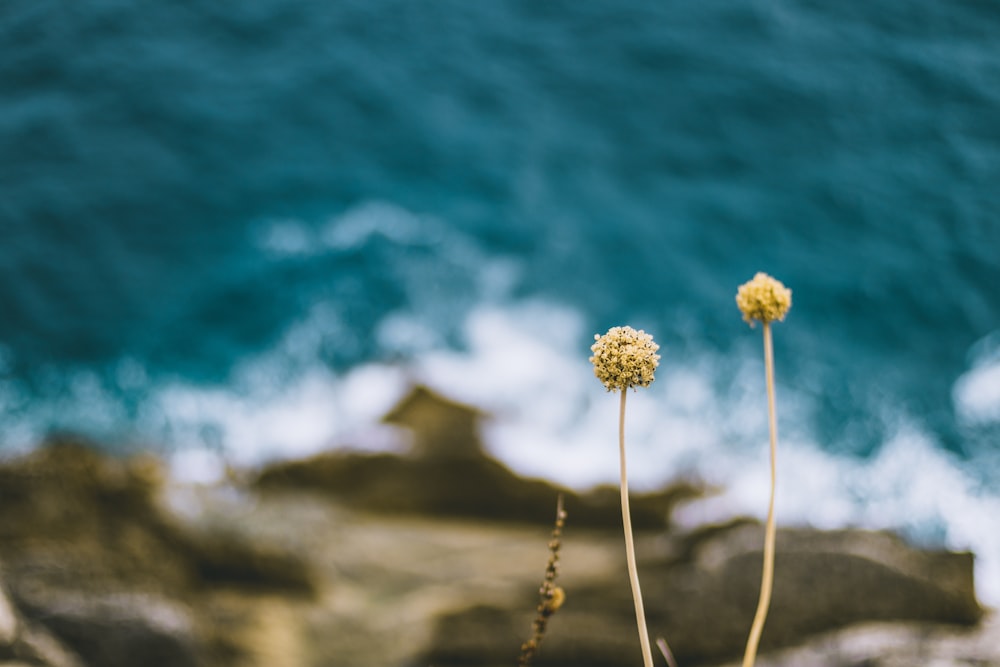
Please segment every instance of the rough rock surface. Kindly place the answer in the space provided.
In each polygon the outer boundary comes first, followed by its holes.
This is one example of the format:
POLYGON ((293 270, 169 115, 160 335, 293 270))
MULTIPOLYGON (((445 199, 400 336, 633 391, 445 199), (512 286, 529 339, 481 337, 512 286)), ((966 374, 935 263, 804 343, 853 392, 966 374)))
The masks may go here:
POLYGON ((43 667, 83 667, 83 662, 50 633, 42 627, 25 620, 10 599, 0 584, 0 664, 4 667, 32 666, 43 667))
MULTIPOLYGON (((547 544, 559 489, 539 481, 522 480, 489 459, 465 471, 493 471, 447 490, 427 492, 421 511, 382 507, 368 483, 387 491, 402 480, 418 493, 417 480, 445 487, 455 472, 451 458, 369 457, 330 455, 281 469, 314 476, 309 484, 291 480, 254 487, 182 487, 169 483, 150 460, 117 460, 65 441, 0 467, 0 590, 0 661, 45 667, 192 666, 382 667, 515 664, 519 644, 528 637, 548 553, 547 544), (443 511, 435 502, 460 502, 467 491, 471 508, 491 492, 513 504, 523 491, 535 507, 529 518, 443 511)), ((1000 629, 991 614, 984 622, 974 595, 970 555, 917 550, 886 533, 782 529, 779 534, 776 590, 758 664, 812 667, 915 664, 914 641, 943 665, 999 666, 1000 629)), ((651 631, 667 637, 683 667, 725 663, 740 654, 757 595, 762 527, 742 520, 683 534, 669 528, 663 496, 650 506, 650 522, 636 533, 639 563, 651 631)), ((558 584, 566 590, 567 601, 551 621, 535 664, 590 667, 640 664, 615 494, 568 496, 558 584)))
POLYGON ((8 570, 20 583, 37 576, 51 581, 65 575, 68 584, 100 585, 125 583, 171 593, 210 583, 236 583, 310 591, 310 570, 300 561, 266 545, 245 541, 222 530, 194 533, 161 508, 158 499, 165 476, 159 461, 147 456, 123 460, 101 455, 86 442, 65 438, 48 443, 33 454, 0 467, 0 553, 8 570))
MULTIPOLYGON (((313 572, 305 559, 288 554, 273 544, 259 542, 225 531, 193 530, 162 509, 157 499, 163 482, 160 465, 148 458, 121 460, 102 455, 78 441, 64 439, 49 444, 29 456, 0 465, 0 557, 4 565, 2 579, 10 595, 2 597, 13 611, 17 638, 6 653, 28 664, 113 666, 139 664, 168 667, 226 664, 241 650, 228 628, 214 616, 216 592, 233 588, 250 597, 277 590, 291 598, 315 595, 313 572)), ((10 615, 0 603, 0 648, 11 631, 10 615)))
MULTIPOLYGON (((385 454, 347 454, 332 452, 302 460, 275 464, 260 472, 253 484, 261 491, 314 490, 355 509, 390 514, 467 518, 524 523, 543 524, 551 518, 554 497, 561 492, 566 498, 566 507, 573 513, 577 526, 613 528, 621 525, 618 488, 602 487, 585 494, 578 494, 569 489, 556 487, 546 481, 521 478, 496 460, 483 456, 414 458, 385 454)), ((632 524, 638 528, 664 528, 669 522, 672 509, 677 503, 700 495, 703 490, 692 484, 681 482, 655 493, 637 494, 631 502, 632 524)))
POLYGON ((159 665, 165 667, 180 667, 199 664, 197 635, 193 611, 188 606, 165 597, 148 593, 122 592, 103 594, 62 591, 55 595, 49 590, 37 590, 37 599, 32 599, 30 592, 23 591, 19 601, 25 615, 46 626, 89 665, 159 665))
MULTIPOLYGON (((993 667, 1000 664, 1000 617, 992 611, 977 626, 961 627, 913 622, 867 623, 819 635, 800 645, 762 655, 757 662, 758 667, 842 667, 849 666, 882 667, 912 667, 916 665, 932 665, 936 667, 993 667)), ((721 667, 738 667, 739 662, 731 662, 721 667)))
MULTIPOLYGON (((781 530, 778 538, 774 594, 761 646, 763 650, 793 644, 816 633, 870 620, 927 621, 973 627, 983 614, 974 596, 971 555, 916 550, 887 533, 851 530, 828 532, 809 530, 781 530)), ((759 592, 763 528, 744 522, 674 541, 667 535, 645 535, 640 541, 638 559, 650 634, 665 637, 681 665, 706 664, 742 653, 759 592)), ((555 621, 545 648, 546 664, 610 666, 640 662, 633 609, 622 558, 615 570, 578 584, 563 583, 569 598, 555 621)), ((475 605, 440 619, 428 660, 437 665, 499 665, 518 625, 516 612, 493 606, 475 605)), ((568 580, 571 555, 567 549, 564 562, 568 580)))

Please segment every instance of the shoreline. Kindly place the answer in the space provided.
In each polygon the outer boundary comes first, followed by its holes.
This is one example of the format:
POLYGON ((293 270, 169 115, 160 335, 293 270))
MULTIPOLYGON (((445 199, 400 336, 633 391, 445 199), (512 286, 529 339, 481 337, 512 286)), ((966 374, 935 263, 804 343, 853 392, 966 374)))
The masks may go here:
MULTIPOLYGON (((546 498, 537 516, 529 519, 437 512, 434 503, 457 502, 464 490, 485 483, 450 487, 455 494, 415 496, 410 507, 378 506, 377 498, 413 494, 412 477, 432 482, 427 470, 459 464, 408 457, 361 456, 333 452, 270 469, 243 472, 246 484, 184 485, 166 477, 163 463, 149 457, 113 459, 74 443, 62 443, 0 465, 0 487, 7 508, 0 551, 4 585, 24 626, 41 627, 72 650, 106 667, 132 663, 92 657, 100 637, 129 636, 160 646, 168 657, 188 656, 187 664, 226 665, 238 654, 242 664, 318 665, 348 655, 353 666, 505 664, 527 635, 545 563, 557 487, 509 474, 505 486, 488 486, 502 503, 529 490, 546 498), (379 494, 349 493, 336 481, 346 475, 381 485, 379 494), (318 472, 312 488, 299 478, 273 475, 293 464, 318 472), (80 644, 82 628, 91 639, 80 644)), ((844 656, 875 635, 888 637, 877 651, 895 655, 903 649, 891 637, 939 634, 941 646, 975 652, 983 665, 1000 665, 1000 656, 986 652, 984 636, 1000 647, 994 610, 978 608, 971 587, 971 555, 913 549, 891 534, 868 531, 819 531, 780 529, 778 580, 806 594, 778 587, 759 665, 781 665, 782 656, 826 646, 844 656), (866 595, 841 594, 862 585, 866 595), (835 581, 815 573, 840 571, 835 581)), ((637 530, 637 547, 651 630, 665 634, 684 666, 723 664, 741 648, 757 578, 760 528, 750 519, 680 531, 665 521, 637 530)), ((571 506, 563 536, 559 584, 566 589, 567 603, 552 620, 541 651, 547 661, 597 667, 632 663, 634 625, 623 577, 624 562, 613 494, 571 506)), ((464 462, 462 470, 496 471, 496 465, 464 462)), ((670 494, 652 494, 662 509, 670 494)))

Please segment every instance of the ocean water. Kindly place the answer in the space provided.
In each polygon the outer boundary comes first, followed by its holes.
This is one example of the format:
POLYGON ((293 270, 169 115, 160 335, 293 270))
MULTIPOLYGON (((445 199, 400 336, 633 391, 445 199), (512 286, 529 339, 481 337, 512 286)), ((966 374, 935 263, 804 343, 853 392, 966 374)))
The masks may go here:
POLYGON ((689 522, 767 510, 767 432, 760 333, 743 323, 733 301, 737 286, 763 269, 793 289, 794 308, 775 329, 780 434, 778 516, 784 524, 897 528, 922 544, 975 550, 982 599, 1000 603, 1000 112, 1000 7, 972 0, 925 5, 886 0, 860 4, 806 2, 458 2, 255 0, 224 7, 98 0, 67 6, 47 0, 7 0, 0 19, 0 452, 21 453, 57 430, 88 434, 115 452, 150 448, 169 457, 180 476, 209 480, 225 461, 248 464, 336 447, 398 449, 402 437, 377 419, 417 380, 491 412, 484 433, 489 450, 518 470, 580 487, 617 479, 617 401, 602 390, 587 361, 593 336, 621 323, 647 329, 661 345, 662 364, 653 387, 630 395, 627 428, 634 485, 647 489, 683 475, 720 486, 720 495, 683 510, 689 522))

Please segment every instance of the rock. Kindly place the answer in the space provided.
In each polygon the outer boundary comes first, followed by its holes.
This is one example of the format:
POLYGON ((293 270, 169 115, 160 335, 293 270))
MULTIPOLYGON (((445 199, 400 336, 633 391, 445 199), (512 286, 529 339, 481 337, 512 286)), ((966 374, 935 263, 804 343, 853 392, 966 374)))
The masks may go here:
MULTIPOLYGON (((487 415, 478 409, 452 401, 421 385, 415 386, 382 420, 412 431, 415 446, 410 455, 327 452, 303 460, 279 462, 264 468, 251 483, 257 489, 268 491, 318 491, 352 508, 394 514, 412 514, 436 517, 464 517, 508 522, 543 523, 549 520, 553 498, 561 493, 577 527, 617 527, 622 524, 618 487, 602 487, 582 495, 542 480, 523 478, 484 453, 479 431, 479 421, 487 415)), ((633 495, 631 509, 633 527, 664 528, 676 503, 703 495, 704 489, 689 482, 679 482, 658 493, 633 495)))
MULTIPOLYGON (((233 665, 241 649, 232 637, 242 636, 241 617, 214 616, 211 602, 218 593, 233 591, 247 610, 258 604, 253 595, 280 595, 290 600, 311 598, 317 593, 313 565, 305 558, 229 528, 215 526, 196 529, 166 512, 159 503, 161 477, 148 459, 116 459, 99 453, 83 442, 62 439, 0 467, 0 549, 11 599, 25 625, 7 653, 25 662, 54 667, 79 667, 75 652, 92 666, 145 665, 233 665), (217 652, 219 659, 205 657, 217 652)), ((10 635, 10 620, 0 604, 0 635, 10 635)))
POLYGON ((178 551, 177 531, 155 503, 156 489, 146 476, 133 474, 128 462, 103 456, 81 441, 61 438, 21 459, 7 462, 0 469, 0 504, 7 510, 0 515, 0 555, 4 556, 12 581, 35 578, 76 587, 82 583, 97 588, 104 586, 143 585, 162 590, 175 590, 187 586, 191 577, 189 562, 175 556, 178 551))
MULTIPOLYGON (((461 517, 545 525, 550 518, 554 498, 561 493, 577 527, 618 528, 622 523, 618 488, 604 487, 583 495, 542 480, 521 478, 497 460, 484 456, 444 457, 408 457, 389 454, 368 454, 328 452, 303 460, 276 463, 262 470, 253 483, 254 488, 264 491, 319 492, 354 509, 394 514, 420 515, 430 517, 461 517)), ((683 500, 699 496, 703 489, 687 482, 680 482, 659 493, 633 495, 631 506, 633 525, 638 528, 662 528, 668 524, 672 508, 683 500)))
MULTIPOLYGON (((779 529, 774 592, 760 648, 764 651, 801 642, 804 637, 866 621, 920 621, 965 626, 975 625, 983 613, 974 595, 971 554, 916 550, 889 533, 848 530, 831 532, 779 529)), ((639 556, 639 569, 650 635, 666 637, 680 665, 694 665, 715 662, 742 654, 757 601, 761 574, 763 531, 759 525, 740 523, 678 541, 648 541, 639 556)), ((554 619, 543 647, 546 664, 582 667, 609 667, 640 662, 633 605, 623 563, 614 577, 571 585, 566 572, 567 602, 554 619)), ((436 665, 499 665, 509 658, 509 628, 523 625, 523 610, 472 606, 441 616, 425 660, 436 665)))
POLYGON ((143 665, 147 667, 193 667, 202 663, 198 658, 199 644, 191 611, 182 604, 155 595, 132 593, 102 595, 69 593, 65 591, 34 591, 31 598, 22 597, 19 601, 26 617, 44 625, 63 642, 83 658, 87 664, 108 667, 143 665))
POLYGON ((45 629, 24 620, 7 594, 4 586, 0 582, 0 667, 15 667, 19 665, 29 665, 47 667, 82 667, 80 660, 67 649, 45 629))
POLYGON ((382 419, 383 423, 399 426, 411 431, 413 438, 413 453, 418 456, 432 457, 436 456, 457 457, 482 455, 483 451, 479 430, 479 421, 489 415, 480 409, 451 400, 423 385, 415 385, 382 419))
MULTIPOLYGON (((266 468, 253 489, 170 486, 174 508, 187 507, 183 515, 171 515, 159 501, 163 480, 158 463, 105 457, 76 442, 62 442, 0 467, 0 551, 8 593, 0 598, 0 660, 44 667, 116 667, 120 664, 229 666, 349 664, 353 667, 396 665, 511 665, 530 633, 557 495, 563 491, 569 516, 561 542, 559 584, 567 593, 566 603, 550 620, 536 664, 557 667, 607 667, 640 664, 634 613, 624 562, 617 488, 577 494, 539 480, 524 480, 488 456, 330 454, 266 468)), ((992 665, 990 653, 973 653, 982 625, 974 593, 970 555, 920 550, 887 533, 780 529, 776 585, 759 663, 808 667, 896 667, 915 654, 893 649, 896 663, 861 651, 871 637, 941 637, 928 655, 980 656, 966 664, 992 665), (849 658, 839 662, 815 662, 829 645, 849 658)), ((699 492, 682 484, 658 494, 632 497, 639 565, 651 633, 666 636, 683 667, 724 663, 741 655, 760 584, 762 526, 746 520, 680 534, 669 529, 669 511, 676 499, 699 492)))
POLYGON ((209 534, 201 534, 192 539, 188 547, 193 559, 193 566, 202 585, 207 586, 235 586, 246 590, 262 592, 272 592, 309 597, 316 595, 318 587, 317 578, 312 564, 299 557, 266 544, 256 543, 232 530, 209 534))
POLYGON ((51 633, 46 629, 36 624, 25 626, 14 647, 13 653, 16 658, 36 667, 84 667, 82 660, 68 649, 51 633))
MULTIPOLYGON (((891 533, 854 530, 822 531, 803 529, 779 529, 776 549, 774 593, 760 648, 790 645, 811 634, 864 621, 881 620, 924 621, 964 625, 976 624, 983 612, 976 599, 973 581, 973 559, 971 554, 921 550, 911 547, 891 533)), ((763 529, 749 523, 709 537, 695 548, 693 561, 672 571, 653 570, 649 585, 676 604, 651 613, 651 628, 655 620, 677 654, 701 658, 724 656, 723 646, 742 650, 757 601, 762 563, 763 529)))
POLYGON ((17 579, 38 580, 76 590, 82 582, 98 590, 114 590, 124 587, 136 587, 171 595, 212 585, 240 585, 268 589, 284 589, 308 595, 314 592, 310 563, 272 546, 246 541, 232 531, 195 532, 161 509, 158 498, 162 476, 148 457, 122 460, 103 455, 85 442, 64 437, 41 448, 28 457, 0 466, 0 530, 0 553, 17 579))
MULTIPOLYGON (((819 635, 797 646, 759 656, 757 667, 841 667, 845 665, 863 665, 867 667, 910 667, 914 665, 933 665, 937 667, 1000 667, 1000 618, 994 611, 975 627, 957 627, 913 622, 903 623, 867 623, 819 635)), ((731 662, 721 667, 738 667, 739 662, 731 662)))

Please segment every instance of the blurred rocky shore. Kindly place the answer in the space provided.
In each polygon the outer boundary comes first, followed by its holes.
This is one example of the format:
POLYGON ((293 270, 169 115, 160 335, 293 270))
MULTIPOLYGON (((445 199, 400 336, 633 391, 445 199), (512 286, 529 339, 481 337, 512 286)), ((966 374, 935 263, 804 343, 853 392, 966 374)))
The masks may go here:
MULTIPOLYGON (((528 637, 549 552, 549 535, 560 493, 569 512, 559 552, 559 583, 567 601, 551 619, 535 664, 568 667, 615 667, 641 664, 622 544, 617 488, 582 493, 519 477, 481 451, 476 430, 480 413, 418 386, 385 420, 413 433, 413 451, 401 455, 337 452, 235 473, 229 481, 211 486, 177 484, 155 457, 116 458, 74 437, 55 438, 32 453, 0 465, 0 666, 92 667, 285 666, 387 667, 512 666, 528 637)), ((994 611, 980 607, 975 595, 972 554, 916 549, 890 533, 853 530, 826 531, 779 529, 774 596, 757 665, 810 667, 915 665, 1000 667, 1000 624, 994 611)), ((763 530, 747 518, 681 531, 670 523, 675 505, 695 500, 703 490, 681 481, 657 493, 633 496, 638 560, 651 635, 666 637, 680 667, 738 664, 758 596, 763 530)))

